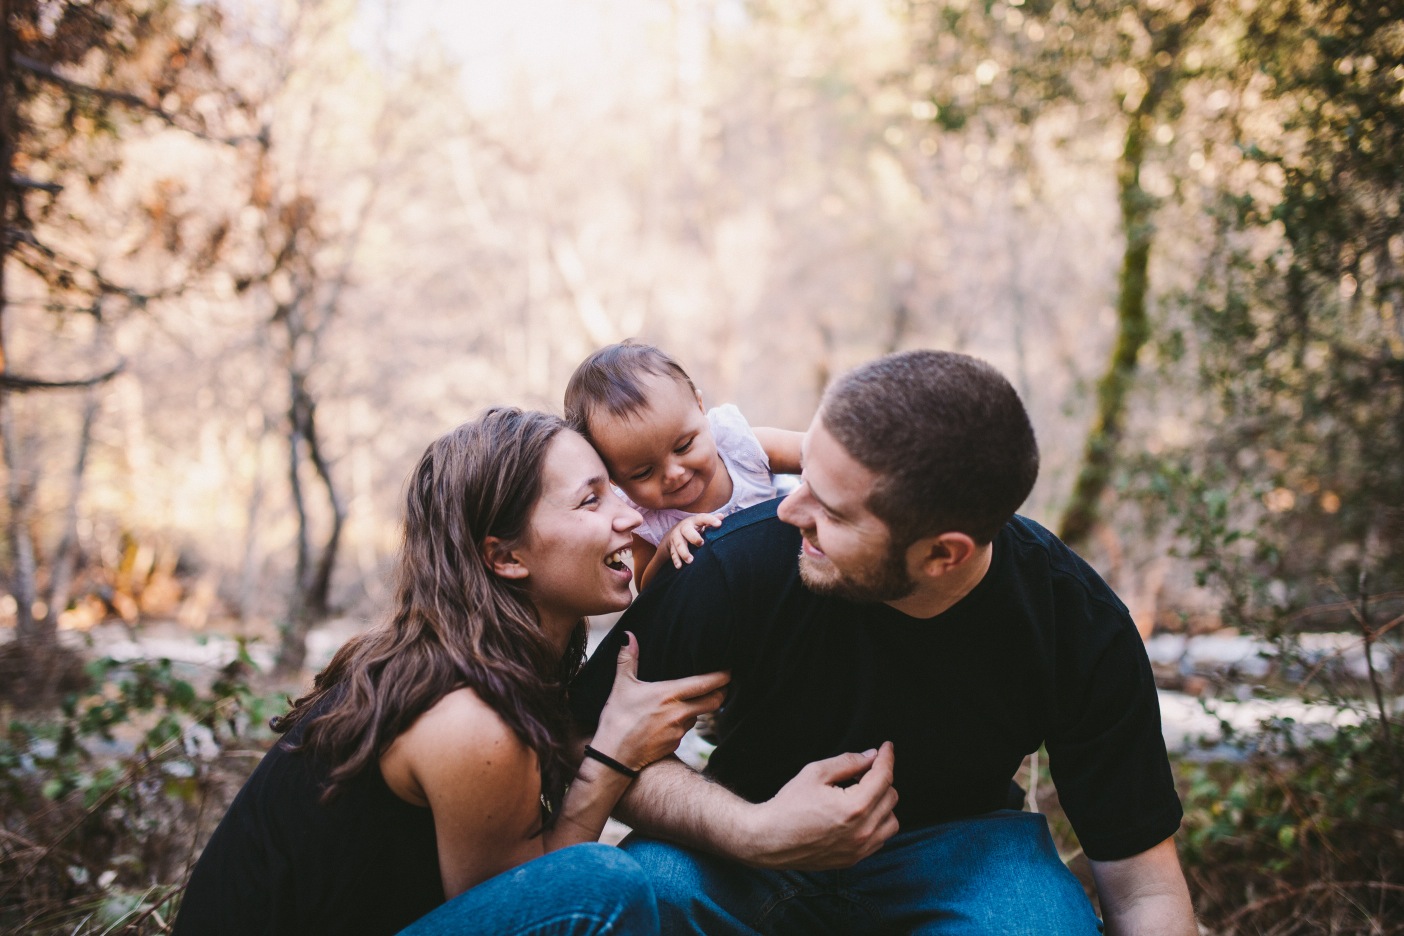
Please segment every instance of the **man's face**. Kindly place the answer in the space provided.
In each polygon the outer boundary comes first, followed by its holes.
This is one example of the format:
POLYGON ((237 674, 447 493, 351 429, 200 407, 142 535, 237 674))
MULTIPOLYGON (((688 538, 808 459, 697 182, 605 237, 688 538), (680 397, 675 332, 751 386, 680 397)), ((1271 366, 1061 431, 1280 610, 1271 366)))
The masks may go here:
POLYGON ((905 548, 893 547, 888 526, 866 507, 867 498, 878 476, 860 463, 830 434, 817 414, 804 439, 802 484, 778 506, 779 518, 801 530, 803 542, 799 563, 802 580, 811 590, 859 601, 892 602, 908 596, 916 587, 906 567, 905 548))

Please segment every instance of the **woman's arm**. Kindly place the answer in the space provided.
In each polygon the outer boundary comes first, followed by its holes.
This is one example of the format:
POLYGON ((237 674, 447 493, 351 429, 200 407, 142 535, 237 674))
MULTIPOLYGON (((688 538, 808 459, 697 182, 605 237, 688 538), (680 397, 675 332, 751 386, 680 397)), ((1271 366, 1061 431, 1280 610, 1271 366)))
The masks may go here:
POLYGON ((804 433, 765 427, 753 427, 753 432, 769 460, 771 473, 782 474, 799 474, 801 470, 801 447, 804 433))
MULTIPOLYGON (((592 759, 586 759, 565 797, 557 823, 543 835, 535 835, 540 822, 540 774, 536 756, 491 708, 467 688, 447 694, 393 742, 379 763, 387 785, 404 800, 431 808, 435 828, 442 881, 447 900, 502 872, 557 848, 598 838, 606 820, 632 779, 592 759)), ((616 679, 592 745, 635 771, 672 752, 699 715, 718 709, 729 674, 716 673, 651 683, 637 679, 637 643, 632 636, 618 655, 616 679)))
MULTIPOLYGON (((634 772, 674 752, 681 739, 702 714, 713 712, 722 704, 729 673, 712 673, 658 682, 644 682, 637 678, 638 643, 631 633, 617 656, 615 682, 590 746, 634 772)), ((632 782, 632 777, 588 756, 582 760, 579 774, 568 790, 557 824, 547 833, 547 851, 598 838, 606 820, 632 782)))
POLYGON ((535 755, 485 702, 469 689, 460 689, 445 696, 394 741, 380 762, 387 785, 404 800, 428 806, 433 815, 444 894, 447 900, 502 872, 543 854, 543 837, 533 835, 540 821, 539 774, 535 755))

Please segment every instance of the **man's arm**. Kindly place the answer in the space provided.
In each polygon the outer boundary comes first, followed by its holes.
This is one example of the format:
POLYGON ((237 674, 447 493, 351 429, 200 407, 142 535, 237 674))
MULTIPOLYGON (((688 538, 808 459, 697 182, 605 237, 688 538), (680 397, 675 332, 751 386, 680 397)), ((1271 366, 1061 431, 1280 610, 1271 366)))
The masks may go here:
POLYGON ((1098 892, 1108 936, 1197 936, 1198 932, 1189 891, 1182 872, 1173 838, 1169 838, 1145 851, 1127 858, 1113 861, 1090 861, 1098 892))
POLYGON ((768 802, 752 804, 672 757, 645 768, 622 800, 615 814, 641 832, 762 868, 802 870, 846 869, 879 849, 899 828, 893 812, 898 796, 892 785, 894 757, 892 745, 885 742, 878 751, 845 754, 807 765, 768 802))

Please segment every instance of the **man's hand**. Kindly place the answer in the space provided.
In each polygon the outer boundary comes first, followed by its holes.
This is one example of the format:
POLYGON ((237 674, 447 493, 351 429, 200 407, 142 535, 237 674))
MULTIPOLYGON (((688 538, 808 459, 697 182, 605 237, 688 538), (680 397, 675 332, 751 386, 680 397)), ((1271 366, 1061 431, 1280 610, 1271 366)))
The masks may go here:
POLYGON ((768 802, 752 804, 673 758, 666 758, 644 770, 621 801, 620 818, 644 834, 666 839, 756 867, 799 870, 846 869, 879 849, 899 828, 893 812, 898 797, 893 785, 894 750, 888 742, 875 751, 845 754, 807 765, 768 802))
POLYGON ((756 807, 751 833, 755 851, 738 857, 747 863, 768 869, 823 870, 847 868, 877 851, 899 828, 893 812, 899 796, 892 784, 895 757, 892 744, 886 741, 877 751, 844 754, 807 765, 769 801, 756 807))

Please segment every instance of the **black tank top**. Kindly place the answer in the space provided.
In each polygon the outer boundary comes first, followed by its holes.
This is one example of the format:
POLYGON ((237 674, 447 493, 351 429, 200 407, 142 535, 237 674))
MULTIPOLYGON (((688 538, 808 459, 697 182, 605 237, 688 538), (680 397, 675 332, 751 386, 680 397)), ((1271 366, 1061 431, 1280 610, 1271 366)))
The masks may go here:
POLYGON ((306 752, 287 750, 301 739, 300 723, 262 759, 214 832, 192 874, 174 929, 176 936, 271 934, 313 934, 369 936, 395 933, 444 902, 431 810, 406 803, 389 789, 376 765, 351 781, 329 805, 318 801, 329 767, 306 752))

